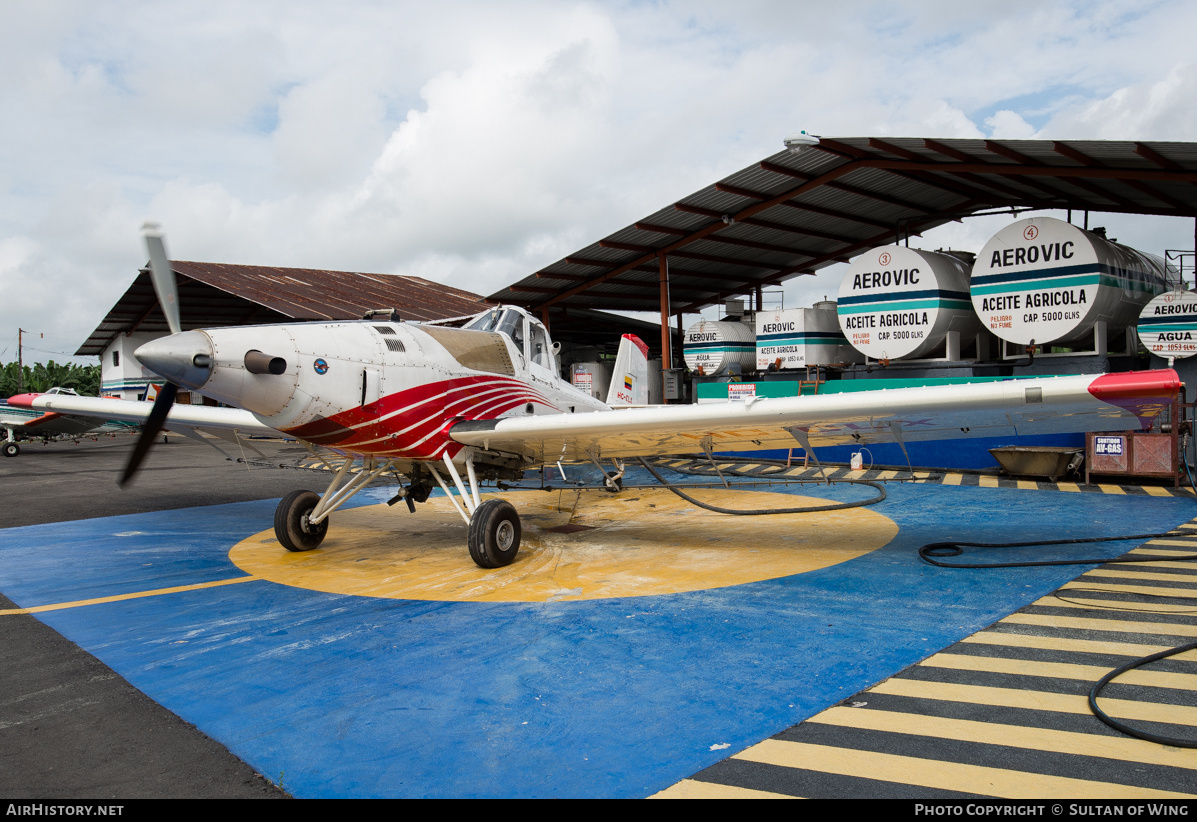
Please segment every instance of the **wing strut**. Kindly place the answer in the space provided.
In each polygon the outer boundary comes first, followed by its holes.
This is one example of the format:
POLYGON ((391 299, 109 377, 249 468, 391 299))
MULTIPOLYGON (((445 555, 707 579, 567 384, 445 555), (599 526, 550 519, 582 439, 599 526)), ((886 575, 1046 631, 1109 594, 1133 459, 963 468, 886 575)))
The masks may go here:
POLYGON ((809 438, 807 432, 797 427, 788 427, 784 429, 794 437, 819 469, 823 479, 830 485, 831 481, 810 444, 809 438))
POLYGON ((908 469, 912 476, 914 474, 911 461, 907 451, 901 431, 901 426, 895 421, 890 421, 889 426, 894 437, 908 463, 908 469))
POLYGON ((708 434, 701 439, 700 444, 706 456, 712 467, 726 488, 731 488, 722 472, 719 468, 713 457, 713 438, 708 434))
MULTIPOLYGON (((622 488, 622 478, 626 470, 625 464, 619 460, 613 459, 613 467, 617 470, 614 475, 608 474, 599 461, 599 452, 596 447, 595 449, 587 449, 586 453, 591 462, 599 469, 603 476, 605 489, 613 493, 618 493, 622 488)), ((561 472, 564 480, 564 471, 561 472)), ((558 465, 560 469, 560 461, 558 465)))

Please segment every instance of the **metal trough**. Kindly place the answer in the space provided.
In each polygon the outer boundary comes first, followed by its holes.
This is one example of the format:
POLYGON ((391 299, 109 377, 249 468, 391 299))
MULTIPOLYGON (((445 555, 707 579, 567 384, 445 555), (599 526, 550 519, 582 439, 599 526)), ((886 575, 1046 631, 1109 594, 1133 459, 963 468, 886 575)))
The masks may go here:
POLYGON ((1082 453, 1083 449, 1072 447, 1050 447, 1008 446, 989 450, 991 454, 1008 474, 1014 475, 1047 477, 1051 482, 1066 474, 1068 467, 1075 455, 1082 453))

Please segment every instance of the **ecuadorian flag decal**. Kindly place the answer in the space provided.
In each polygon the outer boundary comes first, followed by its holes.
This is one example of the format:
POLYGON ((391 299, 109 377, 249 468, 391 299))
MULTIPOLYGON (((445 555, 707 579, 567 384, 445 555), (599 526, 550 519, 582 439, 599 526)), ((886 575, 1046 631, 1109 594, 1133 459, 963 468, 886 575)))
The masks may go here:
POLYGON ((625 389, 630 392, 633 388, 634 383, 634 379, 632 375, 625 375, 624 380, 625 389))

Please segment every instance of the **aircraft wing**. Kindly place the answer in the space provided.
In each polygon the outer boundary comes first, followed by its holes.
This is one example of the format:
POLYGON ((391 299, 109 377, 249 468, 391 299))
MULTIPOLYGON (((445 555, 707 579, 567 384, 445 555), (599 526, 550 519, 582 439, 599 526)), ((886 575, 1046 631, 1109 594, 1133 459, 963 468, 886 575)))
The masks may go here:
POLYGON ((1161 370, 1100 375, 1018 379, 997 382, 866 391, 696 405, 661 406, 592 413, 536 416, 458 422, 450 431, 452 439, 463 444, 519 454, 531 463, 719 451, 793 447, 808 442, 811 446, 1071 432, 1142 429, 1176 398, 1181 382, 1175 371, 1161 370))
MULTIPOLYGON (((131 423, 145 423, 153 404, 146 402, 57 394, 26 394, 10 398, 7 402, 14 407, 41 410, 75 418, 99 421, 119 421, 131 423)), ((238 409, 203 406, 174 405, 168 414, 165 427, 171 431, 196 430, 234 431, 244 434, 278 435, 277 431, 263 424, 250 412, 238 409)))
POLYGON ((52 412, 41 412, 6 405, 0 408, 0 429, 9 429, 38 437, 73 436, 88 433, 103 426, 105 422, 79 418, 52 412))

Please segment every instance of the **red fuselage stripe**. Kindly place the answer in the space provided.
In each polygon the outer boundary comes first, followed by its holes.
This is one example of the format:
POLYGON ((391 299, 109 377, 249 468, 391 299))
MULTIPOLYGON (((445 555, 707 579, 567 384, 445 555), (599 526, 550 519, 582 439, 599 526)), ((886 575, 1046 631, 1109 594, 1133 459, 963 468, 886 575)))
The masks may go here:
POLYGON ((517 380, 487 377, 467 377, 426 384, 389 395, 363 408, 354 407, 331 416, 286 429, 286 433, 316 444, 334 446, 341 450, 421 460, 437 459, 445 450, 454 455, 462 447, 448 438, 448 429, 461 420, 489 419, 526 404, 538 405, 556 410, 555 406, 531 386, 517 380))

